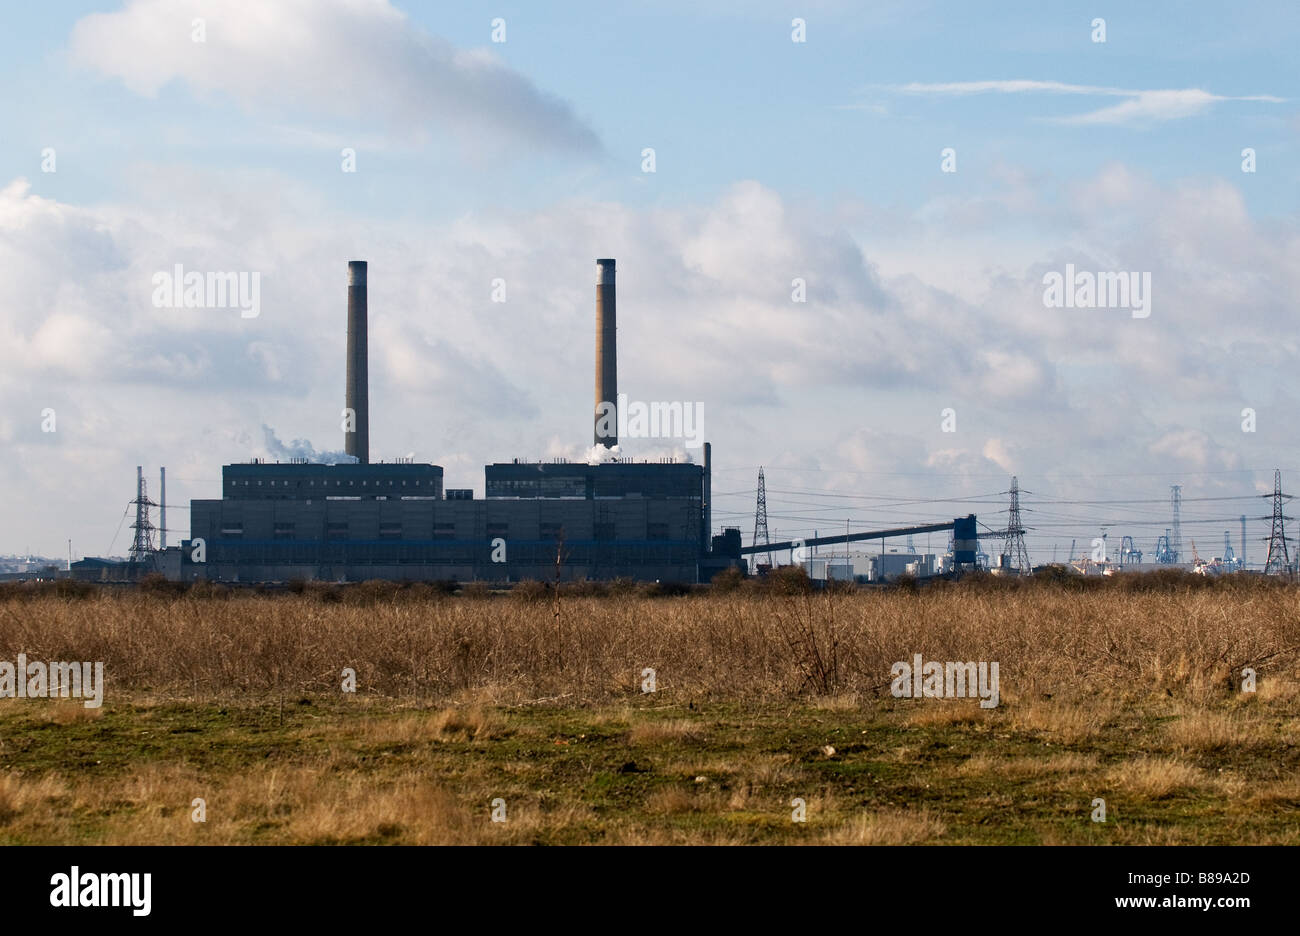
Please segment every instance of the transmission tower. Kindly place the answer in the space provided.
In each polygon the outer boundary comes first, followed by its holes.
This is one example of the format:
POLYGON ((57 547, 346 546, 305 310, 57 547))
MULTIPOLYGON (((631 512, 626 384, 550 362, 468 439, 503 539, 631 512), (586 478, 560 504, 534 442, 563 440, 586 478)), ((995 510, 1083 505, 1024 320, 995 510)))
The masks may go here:
POLYGON ((152 562, 154 551, 153 535, 155 528, 150 520, 150 508, 158 505, 148 498, 142 467, 137 466, 137 497, 131 502, 136 508, 136 518, 131 527, 135 532, 133 542, 129 552, 129 558, 132 563, 152 562))
POLYGON ((1290 565, 1284 529, 1283 500, 1285 496, 1281 491, 1280 470, 1275 470, 1275 488, 1273 494, 1272 526, 1264 574, 1279 574, 1289 571, 1290 565))
POLYGON ((1246 532, 1246 515, 1240 515, 1241 534, 1240 539, 1241 546, 1239 560, 1241 569, 1245 570, 1247 559, 1246 532))
MULTIPOLYGON (((765 545, 770 543, 768 527, 764 469, 760 466, 758 476, 757 495, 754 532, 752 544, 756 547, 761 543, 765 545)), ((768 567, 773 566, 771 552, 766 553, 768 567)), ((755 552, 755 563, 758 563, 758 554, 755 552)))
POLYGON ((1171 486, 1172 534, 1169 546, 1171 557, 1170 562, 1177 563, 1181 560, 1181 541, 1180 518, 1181 494, 1181 485, 1175 484, 1171 486))
POLYGON ((1025 530, 1021 521, 1020 494, 1017 477, 1013 476, 1011 484, 1008 526, 1003 536, 1004 542, 1003 555, 1008 557, 1012 568, 1023 574, 1031 572, 1031 566, 1024 539, 1025 530))

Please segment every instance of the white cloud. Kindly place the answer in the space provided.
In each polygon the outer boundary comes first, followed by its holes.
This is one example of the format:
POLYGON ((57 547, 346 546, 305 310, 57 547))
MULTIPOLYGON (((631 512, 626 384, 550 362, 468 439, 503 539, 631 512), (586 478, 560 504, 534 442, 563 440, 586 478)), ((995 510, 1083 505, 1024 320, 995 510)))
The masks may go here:
MULTIPOLYGON (((1162 184, 1114 165, 1079 184, 1052 185, 1016 220, 1031 222, 1033 249, 1008 262, 1002 213, 970 212, 959 197, 900 227, 889 276, 877 271, 870 239, 851 236, 829 210, 745 181, 703 204, 646 208, 577 199, 540 210, 463 218, 454 223, 320 224, 321 208, 275 174, 153 172, 167 193, 154 204, 75 206, 37 196, 18 182, 0 189, 0 268, 16 272, 0 314, 0 434, 12 456, 0 463, 0 484, 33 492, 5 520, 13 529, 46 531, 54 549, 70 534, 92 552, 106 548, 104 489, 130 491, 136 464, 167 464, 173 503, 212 494, 221 463, 304 447, 268 445, 264 424, 321 451, 341 447, 346 259, 370 260, 371 436, 376 459, 414 452, 446 466, 449 487, 479 486, 484 461, 580 451, 590 441, 594 258, 613 255, 619 261, 620 389, 637 399, 701 401, 718 465, 787 464, 790 471, 819 468, 843 490, 857 490, 854 472, 889 473, 905 493, 988 489, 976 476, 1015 470, 1024 481, 1064 466, 1072 473, 1236 465, 1256 443, 1284 445, 1285 409, 1259 393, 1240 400, 1243 377, 1284 387, 1295 367, 1293 294, 1300 292, 1300 237, 1284 224, 1251 219, 1228 183, 1162 184), (1101 310, 1047 310, 1041 302, 1041 272, 1066 262, 1085 268, 1151 269, 1158 297, 1150 320, 1101 310), (262 316, 251 321, 224 310, 157 310, 149 303, 150 274, 180 261, 189 269, 264 270, 262 316), (954 254, 973 283, 960 296, 943 286, 954 254), (1260 410, 1260 435, 1243 439, 1237 413, 1247 404, 1260 410), (195 246, 189 218, 210 217, 213 206, 227 206, 195 246), (59 433, 41 435, 39 413, 47 405, 59 411, 59 433), (792 277, 807 278, 808 303, 791 302, 792 277), (491 302, 491 282, 499 276, 508 282, 508 302, 491 302), (957 433, 941 432, 941 409, 957 409, 957 433), (88 458, 96 462, 97 485, 81 484, 88 458), (1206 425, 1188 425, 1187 406, 1205 415, 1206 425)), ((640 457, 665 448, 657 443, 628 453, 640 457)))
POLYGON ((894 90, 905 93, 940 95, 967 95, 987 93, 1012 93, 1043 92, 1069 94, 1123 94, 1128 92, 1096 86, 1077 85, 1052 81, 1026 80, 987 80, 983 81, 928 83, 915 82, 894 86, 894 90))
POLYGON ((1241 464, 1240 456, 1235 452, 1219 444, 1204 430, 1184 429, 1171 430, 1163 434, 1149 446, 1149 452, 1154 455, 1161 456, 1190 469, 1221 468, 1235 468, 1241 464))
POLYGON ((1128 124, 1179 119, 1198 115, 1206 111, 1213 103, 1228 99, 1197 89, 1141 91, 1118 104, 1083 114, 1058 118, 1058 122, 1070 124, 1128 124))
POLYGON ((541 90, 486 49, 461 49, 420 29, 386 0, 129 0, 120 12, 91 14, 76 22, 70 40, 72 60, 105 76, 117 78, 138 94, 154 98, 169 82, 182 81, 199 94, 226 93, 248 109, 275 116, 321 120, 327 131, 300 131, 307 138, 329 139, 328 129, 375 125, 398 141, 454 138, 457 143, 477 147, 521 143, 577 152, 598 151, 598 138, 564 101, 541 90), (205 20, 206 41, 192 42, 192 21, 205 20))
POLYGON ((996 438, 988 439, 983 447, 982 452, 983 456, 996 464, 1005 471, 1011 474, 1015 469, 1015 462, 1008 443, 996 438))
POLYGON ((1120 103, 1085 113, 1053 118, 1055 122, 1070 124, 1140 124, 1186 118, 1204 113, 1215 103, 1227 101, 1246 101, 1281 103, 1286 99, 1268 95, 1234 96, 1216 95, 1200 89, 1138 90, 1099 86, 1081 85, 1052 81, 1021 79, 934 83, 911 83, 895 86, 892 90, 907 94, 943 96, 965 96, 990 93, 1009 94, 1041 93, 1045 94, 1122 97, 1126 99, 1120 103))

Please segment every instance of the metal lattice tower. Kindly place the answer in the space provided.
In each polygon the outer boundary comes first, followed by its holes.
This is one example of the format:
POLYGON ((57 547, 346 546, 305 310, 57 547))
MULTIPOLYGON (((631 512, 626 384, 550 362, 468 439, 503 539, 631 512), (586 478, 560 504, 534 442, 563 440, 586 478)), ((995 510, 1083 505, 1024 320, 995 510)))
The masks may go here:
POLYGON ((1024 539, 1025 529, 1021 521, 1020 494, 1017 477, 1013 476, 1011 484, 1008 526, 1003 536, 1004 542, 1003 555, 1008 556, 1012 567, 1023 574, 1029 573, 1032 569, 1024 539))
POLYGON ((1174 562, 1173 554, 1170 545, 1170 533, 1169 528, 1166 528, 1165 534, 1157 538, 1155 549, 1155 562, 1162 564, 1170 564, 1174 562))
POLYGON ((1240 564, 1243 571, 1246 567, 1247 558, 1246 533, 1246 515, 1240 515, 1241 533, 1240 540, 1241 545, 1239 559, 1240 564))
POLYGON ((1180 512, 1181 502, 1181 485, 1175 484, 1171 486, 1172 532, 1169 547, 1172 557, 1170 561, 1177 564, 1182 557, 1181 546, 1180 512))
POLYGON ((137 466, 137 497, 131 502, 136 508, 136 518, 131 527, 135 532, 133 542, 129 552, 130 562, 151 562, 155 550, 153 536, 155 528, 150 519, 150 508, 158 505, 148 498, 142 467, 137 466))
MULTIPOLYGON (((768 527, 764 469, 760 466, 758 476, 757 494, 754 533, 752 544, 757 547, 760 543, 765 544, 770 543, 768 527)), ((772 566, 772 557, 770 552, 767 552, 767 565, 772 566)), ((755 552, 755 563, 758 563, 758 554, 755 552)))
POLYGON ((1275 488, 1273 494, 1272 526, 1266 562, 1264 570, 1264 574, 1279 574, 1289 571, 1290 565, 1284 529, 1283 499, 1286 495, 1281 491, 1280 470, 1275 470, 1275 488))

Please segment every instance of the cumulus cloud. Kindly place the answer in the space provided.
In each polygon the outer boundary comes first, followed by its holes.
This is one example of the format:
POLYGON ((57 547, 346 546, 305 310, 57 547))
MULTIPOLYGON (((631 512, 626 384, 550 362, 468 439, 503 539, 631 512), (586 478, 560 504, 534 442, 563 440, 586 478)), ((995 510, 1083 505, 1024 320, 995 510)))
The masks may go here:
POLYGON ((1005 471, 1011 474, 1015 469, 1014 458, 1007 443, 1003 439, 994 438, 988 440, 983 447, 982 452, 983 456, 996 464, 1005 471))
POLYGON ((520 143, 564 151, 592 153, 600 149, 596 135, 560 97, 547 93, 485 49, 460 49, 416 26, 385 0, 129 0, 119 12, 90 14, 75 23, 69 42, 72 60, 107 77, 116 78, 138 94, 153 97, 172 81, 183 82, 200 95, 227 94, 248 109, 273 116, 312 117, 328 126, 378 125, 395 140, 416 141, 449 137, 473 147, 520 143), (203 19, 204 42, 193 42, 194 20, 203 19))
MULTIPOLYGON (((375 459, 408 453, 445 465, 449 487, 478 487, 483 462, 544 455, 582 458, 591 434, 594 257, 619 259, 620 389, 633 399, 702 401, 721 481, 725 465, 787 464, 850 491, 865 475, 888 472, 905 492, 1006 487, 972 478, 1016 471, 1024 481, 1065 466, 1070 473, 1234 468, 1249 442, 1283 445, 1288 408, 1258 394, 1242 399, 1243 374, 1268 386, 1287 386, 1297 351, 1278 323, 1295 320, 1288 298, 1300 289, 1300 237, 1283 223, 1250 218, 1227 183, 1165 184, 1110 166, 1092 178, 1041 194, 1054 207, 1028 206, 1035 240, 1024 264, 1005 263, 998 215, 971 216, 966 227, 949 223, 965 206, 953 201, 910 227, 917 244, 898 243, 891 274, 879 271, 873 246, 815 203, 791 200, 756 182, 741 182, 707 202, 649 209, 583 199, 446 223, 393 221, 359 255, 370 262, 371 439, 375 459), (1151 269, 1157 297, 1153 317, 1140 321, 1114 311, 1044 309, 1040 276, 1068 261, 1084 268, 1151 269), (960 296, 943 286, 951 242, 975 283, 960 296), (1237 413, 1247 404, 1260 410, 1260 434, 1243 440, 1237 413), (1169 409, 1193 403, 1208 416, 1201 426, 1169 409), (490 299, 496 276, 508 282, 508 302, 490 299), (957 411, 956 433, 940 430, 945 406, 957 411), (794 278, 806 280, 806 303, 791 298, 794 278)), ((322 225, 312 203, 281 197, 279 211, 232 210, 194 246, 185 222, 215 203, 257 205, 287 191, 283 178, 205 173, 171 183, 159 206, 70 206, 11 183, 0 189, 0 267, 20 271, 0 312, 0 386, 6 401, 0 433, 15 456, 0 463, 0 483, 35 493, 13 509, 16 526, 34 530, 91 524, 103 489, 77 484, 90 459, 107 486, 119 477, 129 499, 135 464, 167 464, 173 503, 213 494, 218 465, 251 457, 320 457, 319 441, 341 439, 346 260, 358 257, 356 233, 345 225, 322 225), (149 303, 151 273, 179 261, 188 269, 262 269, 263 313, 250 321, 229 310, 158 310, 149 303), (47 406, 59 410, 59 433, 42 435, 39 414, 47 406), (292 427, 288 443, 265 426, 292 427)), ((627 454, 644 458, 670 447, 663 440, 628 440, 627 454)))
POLYGON ((1219 444, 1206 431, 1194 429, 1176 429, 1164 433, 1149 446, 1149 451, 1154 455, 1161 456, 1190 469, 1221 468, 1233 468, 1239 466, 1241 462, 1239 454, 1219 444))

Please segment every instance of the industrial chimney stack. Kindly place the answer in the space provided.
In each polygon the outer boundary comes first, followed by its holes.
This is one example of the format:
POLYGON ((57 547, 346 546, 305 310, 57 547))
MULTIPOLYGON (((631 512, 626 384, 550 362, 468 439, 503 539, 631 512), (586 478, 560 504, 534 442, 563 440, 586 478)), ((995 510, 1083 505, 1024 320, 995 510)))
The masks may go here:
POLYGON ((368 411, 368 348, 367 325, 367 262, 354 260, 348 262, 348 324, 346 378, 346 406, 352 417, 352 431, 345 431, 345 453, 357 457, 360 464, 369 464, 368 411))
POLYGON ((612 448, 618 445, 617 418, 617 375, 615 265, 615 259, 597 259, 595 390, 595 415, 594 444, 612 448), (601 426, 603 412, 611 415, 604 420, 610 431, 602 435, 601 426))

